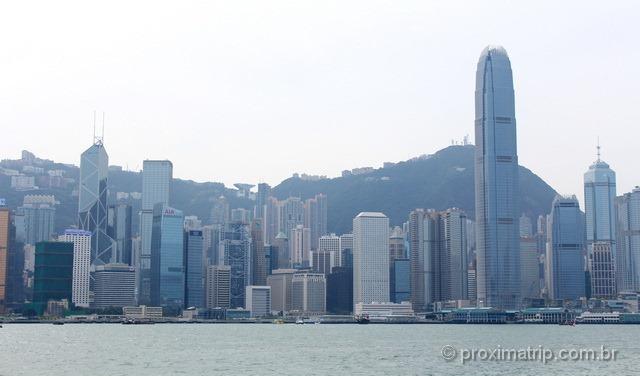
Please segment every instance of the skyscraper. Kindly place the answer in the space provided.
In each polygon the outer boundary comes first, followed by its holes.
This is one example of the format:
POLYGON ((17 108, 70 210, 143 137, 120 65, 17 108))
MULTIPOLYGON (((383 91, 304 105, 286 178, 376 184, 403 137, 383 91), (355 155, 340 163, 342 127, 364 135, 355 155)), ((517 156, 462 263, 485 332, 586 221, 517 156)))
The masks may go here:
POLYGON ((245 308, 251 312, 251 317, 262 317, 270 315, 272 306, 271 299, 271 288, 268 286, 247 285, 245 289, 245 308))
POLYGON ((63 235, 59 237, 60 241, 71 243, 73 244, 73 262, 72 301, 76 306, 88 308, 90 305, 90 291, 91 255, 92 233, 88 231, 72 229, 67 229, 63 235))
POLYGON ((640 291, 640 187, 635 187, 632 192, 624 194, 616 199, 617 225, 617 256, 620 261, 621 268, 618 272, 620 284, 618 287, 618 291, 640 291))
POLYGON ((72 298, 73 265, 74 251, 74 244, 69 242, 63 242, 45 241, 36 244, 35 257, 33 300, 34 308, 37 314, 41 315, 45 310, 49 300, 59 300, 66 299, 69 303, 72 298))
POLYGON ((169 205, 173 167, 171 162, 167 160, 143 160, 142 185, 142 203, 140 217, 140 229, 141 247, 138 275, 138 291, 140 304, 150 304, 151 265, 151 246, 154 205, 160 203, 165 205, 169 205))
POLYGON ((184 236, 184 255, 185 277, 185 308, 193 307, 200 308, 205 307, 203 267, 203 234, 202 230, 186 230, 184 236))
MULTIPOLYGON (((609 165, 600 159, 600 147, 598 146, 597 160, 590 166, 588 171, 584 175, 584 190, 587 250, 590 258, 592 256, 593 246, 594 243, 609 243, 611 255, 614 267, 614 274, 618 269, 623 270, 625 266, 619 263, 624 261, 624 257, 617 259, 616 237, 616 218, 615 209, 616 187, 616 176, 614 171, 610 169, 609 165)), ((624 286, 623 275, 615 277, 617 283, 624 286)))
POLYGON ((102 141, 98 140, 81 155, 78 218, 79 229, 91 232, 92 236, 91 257, 91 263, 97 265, 108 263, 112 261, 115 242, 107 233, 107 199, 108 157, 102 141))
POLYGON ((289 242, 289 246, 291 253, 291 264, 295 267, 307 267, 311 266, 311 247, 310 228, 305 228, 301 224, 290 230, 289 242))
POLYGON ((317 250, 319 237, 327 233, 327 196, 323 194, 318 194, 313 198, 305 200, 305 207, 304 226, 310 229, 311 245, 311 250, 317 250))
POLYGON ((321 315, 326 312, 326 279, 324 274, 320 273, 305 272, 294 273, 291 281, 292 291, 292 310, 305 314, 315 315, 316 314, 321 315))
POLYGON ((207 267, 206 286, 206 308, 230 308, 230 279, 231 267, 227 265, 211 265, 207 267))
POLYGON ((245 290, 246 286, 251 284, 251 241, 249 225, 239 222, 231 222, 224 225, 220 233, 220 256, 219 265, 226 265, 230 266, 230 308, 244 307, 245 301, 245 290))
POLYGON ((23 199, 23 205, 19 207, 16 213, 16 224, 19 240, 26 244, 34 245, 38 242, 43 241, 50 240, 54 233, 55 227, 55 215, 56 211, 55 206, 56 204, 54 195, 26 195, 23 199))
POLYGON ((340 238, 336 234, 332 234, 326 235, 322 235, 318 240, 318 251, 325 251, 331 253, 331 268, 341 266, 340 238))
POLYGON ((258 191, 256 197, 256 202, 254 212, 254 218, 264 220, 265 210, 265 206, 267 203, 267 201, 271 194, 271 186, 266 183, 258 183, 258 191))
POLYGON ((576 300, 586 296, 585 284, 584 245, 584 221, 577 198, 573 196, 556 196, 553 202, 548 226, 550 230, 547 259, 549 263, 547 281, 549 294, 552 299, 563 300, 576 300))
POLYGON ((118 307, 133 306, 136 304, 135 299, 135 269, 127 264, 117 263, 97 266, 94 274, 95 283, 94 300, 93 307, 100 309, 112 307, 118 307))
POLYGON ((426 274, 427 273, 425 261, 425 220, 428 214, 424 209, 416 209, 409 214, 408 231, 410 258, 410 285, 412 306, 415 311, 423 311, 428 300, 432 300, 426 294, 428 290, 426 286, 427 281, 426 274))
POLYGON ((286 313, 292 309, 292 279, 297 270, 294 269, 275 269, 270 276, 267 277, 267 285, 270 285, 272 296, 272 311, 286 313))
POLYGON ((168 306, 180 309, 184 303, 184 284, 185 280, 184 271, 184 256, 183 252, 184 242, 184 234, 183 229, 184 217, 181 211, 157 202, 153 211, 151 253, 151 303, 156 306, 168 306))
POLYGON ((118 203, 120 204, 108 206, 108 220, 107 233, 116 243, 113 259, 114 263, 123 263, 128 265, 132 265, 132 206, 124 203, 118 203))
POLYGON ((513 81, 510 61, 504 48, 497 46, 488 46, 482 52, 477 66, 475 100, 475 138, 476 142, 475 175, 475 194, 477 237, 477 294, 480 305, 502 308, 517 308, 520 299, 519 230, 519 181, 513 81))
POLYGON ((383 213, 369 212, 362 212, 353 219, 353 237, 354 241, 353 264, 354 281, 353 286, 353 302, 355 308, 356 303, 389 302, 390 298, 389 287, 389 220, 383 213))
POLYGON ((8 274, 7 276, 9 242, 10 220, 10 212, 8 207, 0 207, 0 313, 4 312, 7 296, 8 274))
POLYGON ((252 285, 262 286, 266 285, 267 269, 267 259, 265 253, 265 245, 263 239, 264 232, 263 225, 263 219, 255 218, 251 223, 252 252, 251 255, 252 259, 251 263, 252 267, 252 285))

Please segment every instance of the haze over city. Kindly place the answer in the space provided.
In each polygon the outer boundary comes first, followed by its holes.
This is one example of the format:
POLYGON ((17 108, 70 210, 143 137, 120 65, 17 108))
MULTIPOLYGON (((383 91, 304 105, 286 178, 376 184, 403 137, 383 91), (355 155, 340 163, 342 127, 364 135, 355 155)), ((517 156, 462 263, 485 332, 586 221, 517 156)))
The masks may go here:
POLYGON ((594 160, 597 137, 603 146, 603 158, 618 172, 618 192, 628 192, 638 181, 631 159, 639 116, 634 108, 639 99, 640 59, 634 27, 640 5, 632 1, 618 1, 603 7, 601 2, 587 1, 517 3, 508 1, 474 2, 406 2, 401 9, 390 2, 347 2, 183 2, 169 6, 122 3, 101 6, 75 2, 6 5, 0 18, 1 46, 5 57, 0 64, 0 119, 5 135, 0 140, 3 159, 18 157, 22 148, 56 161, 79 164, 79 155, 91 140, 93 111, 106 112, 105 145, 109 148, 110 163, 140 171, 143 158, 172 159, 177 177, 202 181, 277 183, 295 172, 338 176, 343 169, 365 166, 379 167, 385 161, 398 161, 436 151, 467 135, 473 143, 474 72, 479 52, 489 43, 505 45, 514 66, 519 161, 562 193, 576 193, 582 201, 582 174, 594 160))

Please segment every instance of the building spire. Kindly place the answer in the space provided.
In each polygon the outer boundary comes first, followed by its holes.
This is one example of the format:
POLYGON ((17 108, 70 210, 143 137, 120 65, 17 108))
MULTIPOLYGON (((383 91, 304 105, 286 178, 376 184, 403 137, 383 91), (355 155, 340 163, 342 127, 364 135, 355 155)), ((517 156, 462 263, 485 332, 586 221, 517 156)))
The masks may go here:
POLYGON ((599 136, 597 139, 597 162, 601 162, 601 148, 599 140, 599 136))

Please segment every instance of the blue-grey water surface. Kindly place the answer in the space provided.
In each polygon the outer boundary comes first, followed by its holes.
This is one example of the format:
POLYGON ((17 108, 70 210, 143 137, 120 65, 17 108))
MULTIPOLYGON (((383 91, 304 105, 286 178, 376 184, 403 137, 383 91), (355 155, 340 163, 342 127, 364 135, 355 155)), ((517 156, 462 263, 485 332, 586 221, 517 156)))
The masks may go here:
POLYGON ((602 374, 631 375, 640 373, 640 326, 623 326, 481 325, 324 325, 217 324, 169 324, 159 325, 78 324, 59 326, 44 324, 6 324, 0 331, 0 376, 34 375, 328 375, 495 375, 502 374, 525 375, 585 375, 602 374), (445 361, 440 353, 446 344, 458 349, 536 348, 540 345, 552 350, 606 347, 617 350, 619 354, 616 361, 552 361, 546 364, 536 361, 478 361, 461 364, 459 360, 445 361))

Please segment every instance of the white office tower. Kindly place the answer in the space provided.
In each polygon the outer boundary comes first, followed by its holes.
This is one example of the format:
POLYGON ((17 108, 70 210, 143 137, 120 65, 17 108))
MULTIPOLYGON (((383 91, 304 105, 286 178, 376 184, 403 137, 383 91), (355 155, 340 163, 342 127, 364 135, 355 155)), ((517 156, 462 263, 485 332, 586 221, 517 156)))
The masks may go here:
POLYGON ((90 231, 71 229, 67 229, 63 235, 59 237, 60 241, 74 243, 73 269, 72 276, 72 301, 76 306, 88 308, 90 305, 90 283, 91 261, 91 241, 92 235, 90 231))
POLYGON ((375 212, 362 212, 353 219, 353 236, 354 240, 353 263, 353 298, 354 310, 356 303, 389 302, 390 298, 389 287, 389 220, 384 214, 375 212))
POLYGON ((251 317, 264 317, 271 314, 271 290, 270 286, 255 286, 251 285, 245 287, 245 309, 250 311, 251 317))
POLYGON ((139 304, 150 304, 151 274, 151 242, 153 215, 153 211, 154 205, 160 203, 165 205, 169 205, 169 201, 173 167, 171 162, 167 160, 143 160, 142 185, 142 205, 140 215, 140 230, 141 246, 138 275, 138 280, 139 304))
POLYGON ((329 252, 331 256, 331 266, 330 270, 334 267, 340 267, 341 265, 340 237, 333 233, 329 235, 324 235, 319 238, 318 243, 318 251, 322 251, 329 252))

